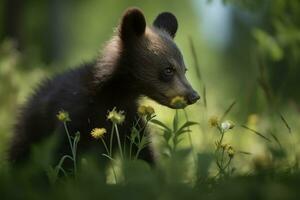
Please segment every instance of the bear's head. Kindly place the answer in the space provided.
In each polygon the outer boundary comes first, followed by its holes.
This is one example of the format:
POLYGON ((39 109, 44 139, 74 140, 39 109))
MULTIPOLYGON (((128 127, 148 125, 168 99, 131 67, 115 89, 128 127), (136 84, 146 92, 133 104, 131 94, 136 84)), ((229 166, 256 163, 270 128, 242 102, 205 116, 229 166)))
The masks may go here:
POLYGON ((174 38, 178 27, 178 23, 176 18, 173 14, 166 12, 159 14, 154 21, 152 26, 146 26, 145 18, 141 10, 135 8, 131 8, 126 11, 123 16, 120 24, 118 28, 118 35, 121 41, 123 62, 127 66, 129 71, 136 83, 136 87, 143 95, 147 96, 161 104, 172 108, 176 108, 171 103, 172 99, 177 96, 183 96, 188 104, 193 104, 200 98, 198 94, 191 86, 185 76, 187 70, 182 55, 180 51, 174 42, 174 38))

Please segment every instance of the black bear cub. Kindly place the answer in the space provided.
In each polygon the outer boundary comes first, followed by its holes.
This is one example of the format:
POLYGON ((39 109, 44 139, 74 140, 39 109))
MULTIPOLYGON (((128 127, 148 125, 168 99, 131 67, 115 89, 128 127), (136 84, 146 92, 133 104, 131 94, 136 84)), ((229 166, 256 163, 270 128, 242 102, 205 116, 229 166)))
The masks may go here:
MULTIPOLYGON (((62 149, 67 150, 68 146, 62 124, 55 115, 62 109, 69 113, 71 120, 67 125, 71 133, 80 132, 81 136, 79 147, 79 151, 85 151, 97 143, 90 135, 91 130, 97 127, 104 127, 110 132, 111 124, 106 120, 107 112, 115 107, 119 110, 125 111, 126 117, 125 123, 120 126, 122 140, 129 133, 133 123, 137 117, 137 101, 142 96, 146 96, 163 105, 174 108, 170 102, 176 96, 183 96, 189 105, 195 103, 200 97, 192 88, 185 76, 186 69, 181 52, 173 41, 178 27, 177 20, 173 14, 166 12, 159 14, 151 26, 146 26, 146 22, 142 11, 136 8, 131 8, 126 11, 123 16, 114 36, 107 43, 98 59, 44 81, 23 107, 21 111, 15 127, 15 131, 9 151, 9 159, 13 162, 19 162, 27 159, 32 145, 46 138, 51 134, 61 134, 62 142, 62 149)), ((149 162, 153 162, 152 150, 148 148, 141 153, 141 158, 149 162)))

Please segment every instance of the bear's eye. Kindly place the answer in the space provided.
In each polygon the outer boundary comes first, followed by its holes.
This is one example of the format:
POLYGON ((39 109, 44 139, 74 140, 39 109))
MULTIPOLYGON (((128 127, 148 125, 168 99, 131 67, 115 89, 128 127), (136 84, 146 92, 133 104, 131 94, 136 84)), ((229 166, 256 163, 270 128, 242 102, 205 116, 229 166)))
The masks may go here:
POLYGON ((174 69, 172 67, 168 67, 164 69, 164 75, 167 76, 172 76, 174 72, 174 69))

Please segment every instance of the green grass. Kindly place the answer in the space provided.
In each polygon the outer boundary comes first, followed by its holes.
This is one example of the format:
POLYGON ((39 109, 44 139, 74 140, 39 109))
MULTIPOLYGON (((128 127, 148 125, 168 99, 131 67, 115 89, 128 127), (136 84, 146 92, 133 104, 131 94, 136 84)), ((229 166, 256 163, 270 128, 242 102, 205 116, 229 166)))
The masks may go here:
MULTIPOLYGON (((233 161, 241 154, 249 154, 235 149, 230 145, 224 142, 227 135, 236 128, 234 122, 226 120, 221 121, 216 116, 210 119, 210 127, 218 133, 214 152, 207 153, 195 151, 192 146, 180 147, 181 142, 186 134, 190 133, 192 126, 199 126, 199 123, 184 120, 180 120, 180 113, 185 111, 179 108, 174 115, 172 126, 156 119, 154 113, 142 115, 153 126, 159 128, 161 143, 161 154, 160 161, 152 167, 143 161, 130 156, 124 151, 121 143, 118 149, 118 154, 112 154, 108 152, 106 157, 111 164, 105 169, 98 157, 83 156, 76 161, 76 144, 80 145, 79 134, 73 135, 67 129, 68 118, 59 118, 65 125, 65 130, 70 142, 70 155, 65 155, 75 163, 72 169, 65 169, 62 161, 56 167, 51 165, 51 159, 47 160, 53 154, 51 150, 55 144, 51 139, 33 149, 32 157, 28 165, 17 169, 7 166, 0 168, 0 188, 1 196, 5 199, 108 199, 219 199, 253 199, 297 199, 300 194, 298 184, 300 180, 299 163, 284 163, 285 151, 279 143, 272 150, 270 146, 270 155, 262 157, 255 157, 252 170, 242 174, 235 166, 233 161), (109 181, 111 174, 108 169, 113 169, 115 181, 109 181)), ((134 128, 128 142, 138 146, 143 142, 143 129, 134 128)), ((115 121, 123 112, 114 112, 115 117, 109 118, 116 132, 106 133, 118 137, 117 128, 122 121, 115 121)), ((265 136, 251 129, 254 137, 259 137, 268 142, 276 142, 275 138, 266 140, 265 136)), ((94 139, 101 139, 101 134, 94 139)))
MULTIPOLYGON (((22 56, 12 47, 11 42, 7 41, 1 45, 0 80, 1 107, 0 114, 1 125, 0 156, 0 195, 2 199, 88 199, 92 198, 113 199, 243 199, 297 199, 299 191, 298 184, 300 180, 299 165, 299 139, 298 135, 299 125, 299 113, 290 105, 274 109, 273 105, 255 113, 249 113, 246 119, 236 114, 236 110, 242 110, 239 98, 215 97, 228 106, 216 106, 209 101, 212 97, 210 91, 205 88, 211 84, 203 82, 201 71, 198 72, 197 82, 203 86, 201 90, 203 101, 197 104, 184 109, 170 110, 147 101, 143 103, 154 107, 156 112, 142 117, 147 121, 147 129, 151 130, 153 144, 156 150, 157 158, 157 164, 153 167, 138 159, 138 152, 130 152, 131 145, 136 145, 140 151, 149 144, 150 139, 144 135, 144 127, 133 126, 126 148, 129 152, 124 149, 124 144, 118 143, 116 155, 111 150, 111 144, 107 144, 106 152, 99 152, 96 157, 89 155, 77 158, 77 146, 80 146, 80 133, 69 133, 67 128, 68 120, 63 121, 70 144, 70 154, 63 156, 61 162, 53 164, 51 159, 53 155, 51 150, 56 145, 55 138, 50 138, 43 144, 33 147, 31 158, 28 164, 22 168, 14 168, 5 161, 5 149, 8 143, 11 132, 11 125, 17 113, 16 105, 24 102, 25 96, 30 95, 30 88, 47 74, 52 72, 35 68, 27 69, 23 67, 24 63, 22 56), (64 159, 70 159, 73 163, 72 170, 67 169, 64 163, 64 159), (101 161, 104 157, 110 163, 105 167, 101 161)), ((191 52, 195 64, 195 68, 199 69, 197 54, 190 39, 191 52)), ((112 137, 118 137, 118 121, 112 121, 113 132, 107 133, 112 137)), ((261 96, 266 95, 267 89, 262 89, 261 96)), ((104 145, 100 136, 98 145, 104 145)))

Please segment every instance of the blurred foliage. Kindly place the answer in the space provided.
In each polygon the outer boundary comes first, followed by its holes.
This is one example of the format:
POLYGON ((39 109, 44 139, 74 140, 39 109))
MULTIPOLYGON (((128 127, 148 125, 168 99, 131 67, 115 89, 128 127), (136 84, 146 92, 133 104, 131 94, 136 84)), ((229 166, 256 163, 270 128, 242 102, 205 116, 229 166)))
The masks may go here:
POLYGON ((298 101, 299 103, 300 97, 299 92, 297 92, 297 87, 300 83, 297 75, 300 71, 299 65, 300 57, 300 2, 292 0, 276 0, 272 1, 268 0, 260 1, 245 1, 226 0, 223 2, 239 6, 240 8, 249 9, 249 12, 254 15, 259 16, 259 20, 253 29, 252 34, 257 43, 253 50, 253 54, 256 54, 259 67, 260 71, 264 70, 266 74, 266 81, 270 87, 268 92, 272 94, 271 100, 279 106, 281 102, 292 101, 299 106, 298 101))
MULTIPOLYGON (((14 41, 8 39, 0 44, 0 109, 0 119, 1 123, 0 130, 0 139, 2 144, 0 146, 0 153, 1 157, 4 157, 6 146, 6 142, 12 130, 13 125, 13 121, 12 119, 16 117, 19 109, 15 106, 25 101, 25 97, 29 94, 34 83, 35 83, 44 75, 45 71, 38 68, 28 67, 24 66, 24 60, 23 56, 16 48, 14 41)), ((4 162, 2 159, 0 163, 4 162)))
MULTIPOLYGON (((299 168, 300 93, 298 89, 300 70, 299 66, 300 52, 300 2, 296 0, 210 0, 206 1, 190 0, 142 1, 132 0, 128 1, 68 0, 34 1, 2 0, 0 6, 0 34, 0 190, 2 199, 75 199, 92 198, 115 199, 197 199, 201 198, 210 199, 296 199, 300 195, 296 185, 300 181, 299 168), (98 158, 85 157, 78 161, 79 170, 77 179, 62 177, 54 185, 47 178, 51 177, 51 150, 55 139, 49 139, 49 144, 34 147, 30 164, 22 169, 14 169, 5 163, 5 153, 19 107, 34 90, 38 82, 52 74, 96 57, 97 52, 110 37, 123 11, 130 6, 138 6, 144 11, 149 25, 159 12, 167 10, 175 13, 179 22, 179 28, 176 38, 176 42, 182 51, 189 70, 187 74, 192 84, 201 94, 203 101, 195 105, 186 108, 187 116, 180 112, 174 125, 173 111, 150 101, 155 108, 158 119, 168 127, 173 127, 186 121, 197 121, 199 125, 191 127, 191 141, 188 134, 182 135, 176 151, 172 157, 159 156, 159 166, 151 167, 139 160, 123 163, 119 170, 124 177, 124 182, 117 184, 112 183, 109 170, 105 171, 98 158), (212 20, 201 14, 201 10, 213 5, 217 2, 222 2, 222 8, 227 9, 231 20, 228 42, 224 47, 215 47, 209 44, 203 33, 203 22, 212 20), (221 124, 225 119, 232 119, 237 126, 227 134, 224 143, 234 146, 236 153, 230 165, 235 172, 229 176, 215 177, 218 170, 215 161, 215 143, 221 135, 210 127, 208 122, 212 115, 218 115, 221 124), (260 134, 270 140, 263 139, 260 134)), ((164 143, 159 130, 152 126, 154 143, 160 153, 164 152, 164 143)), ((224 31, 215 27, 220 33, 224 31)), ((165 137, 172 137, 165 133, 165 137)), ((219 14, 217 9, 214 14, 219 14)))

